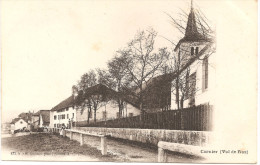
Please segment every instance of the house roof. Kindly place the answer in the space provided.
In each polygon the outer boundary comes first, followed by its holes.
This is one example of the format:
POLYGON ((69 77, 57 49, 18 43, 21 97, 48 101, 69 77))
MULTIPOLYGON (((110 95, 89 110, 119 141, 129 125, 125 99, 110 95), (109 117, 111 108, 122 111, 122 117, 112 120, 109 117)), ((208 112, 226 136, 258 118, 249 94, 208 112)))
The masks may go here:
POLYGON ((32 116, 39 116, 42 111, 50 111, 48 110, 41 110, 37 111, 37 112, 32 114, 32 116))
POLYGON ((87 89, 84 94, 84 96, 98 95, 98 94, 102 95, 117 96, 117 92, 113 90, 102 84, 97 84, 97 85, 87 88, 87 89))
POLYGON ((79 91, 77 98, 74 103, 78 104, 82 103, 84 99, 90 97, 88 96, 96 95, 100 95, 104 96, 104 99, 115 99, 120 97, 125 101, 133 106, 138 108, 138 105, 134 103, 131 99, 122 94, 121 94, 110 88, 102 84, 98 84, 96 85, 95 85, 86 89, 83 93, 83 91, 79 91))
POLYGON ((51 111, 55 111, 70 107, 74 105, 74 100, 75 102, 74 97, 72 94, 71 96, 61 102, 57 105, 51 109, 51 111))
POLYGON ((32 116, 39 116, 40 114, 40 109, 39 111, 35 113, 34 112, 32 116))
POLYGON ((23 119, 23 120, 27 122, 30 121, 33 114, 33 113, 28 112, 30 113, 24 113, 24 112, 20 114, 17 116, 23 119))
POLYGON ((15 120, 14 118, 10 124, 14 124, 20 120, 22 119, 23 120, 26 122, 28 122, 21 118, 15 118, 15 120))

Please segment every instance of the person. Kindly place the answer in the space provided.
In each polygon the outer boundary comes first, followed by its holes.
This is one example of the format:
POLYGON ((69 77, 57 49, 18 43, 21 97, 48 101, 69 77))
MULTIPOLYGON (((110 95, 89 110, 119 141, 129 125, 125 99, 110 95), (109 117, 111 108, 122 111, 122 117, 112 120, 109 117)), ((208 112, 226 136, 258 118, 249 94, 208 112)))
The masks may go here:
POLYGON ((61 136, 63 136, 64 129, 64 125, 62 125, 60 133, 61 136))
POLYGON ((48 130, 47 126, 44 126, 44 127, 43 131, 46 132, 48 132, 48 130))

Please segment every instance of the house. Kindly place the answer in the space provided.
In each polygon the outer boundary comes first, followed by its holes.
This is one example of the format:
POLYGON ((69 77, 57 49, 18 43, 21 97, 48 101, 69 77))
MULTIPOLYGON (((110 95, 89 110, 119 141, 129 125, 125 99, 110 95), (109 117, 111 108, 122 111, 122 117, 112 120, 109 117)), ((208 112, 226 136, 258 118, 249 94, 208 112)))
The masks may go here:
POLYGON ((172 82, 172 91, 176 91, 171 93, 171 109, 177 109, 189 107, 198 105, 203 104, 209 104, 214 105, 215 74, 215 42, 214 38, 209 35, 201 34, 198 29, 198 25, 195 11, 191 3, 191 7, 188 19, 184 37, 179 41, 174 50, 176 59, 179 59, 179 68, 181 68, 177 71, 177 75, 172 82), (182 78, 182 84, 179 83, 182 78))
POLYGON ((176 74, 174 73, 169 73, 162 75, 152 78, 150 82, 148 82, 143 92, 144 97, 143 100, 144 110, 147 112, 156 112, 161 111, 170 110, 171 98, 171 82, 176 76, 176 74))
POLYGON ((22 112, 24 113, 19 114, 18 117, 21 118, 29 124, 31 123, 31 121, 33 113, 30 112, 26 113, 22 112))
POLYGON ((20 118, 24 120, 28 125, 27 124, 27 129, 30 130, 32 129, 32 124, 31 124, 33 113, 31 113, 30 111, 25 113, 24 112, 18 115, 18 118, 20 118))
POLYGON ((76 121, 76 111, 74 103, 74 97, 73 95, 69 97, 61 102, 57 105, 51 109, 50 114, 50 123, 49 127, 54 128, 59 128, 63 126, 69 127, 71 122, 76 121))
POLYGON ((16 118, 12 120, 11 125, 11 130, 15 130, 24 129, 28 127, 28 124, 24 119, 20 118, 16 118))
MULTIPOLYGON (((94 121, 93 106, 94 102, 99 102, 98 105, 96 113, 96 120, 98 121, 102 121, 114 119, 121 117, 129 117, 136 116, 140 114, 140 110, 138 109, 138 105, 135 104, 126 98, 122 96, 117 92, 101 84, 97 84, 97 85, 91 87, 87 89, 83 95, 83 98, 89 98, 89 97, 93 100, 95 100, 95 98, 102 98, 95 101, 91 101, 89 105, 83 110, 78 110, 76 115, 78 121, 83 121, 89 118, 87 117, 90 116, 90 122, 94 121), (117 103, 118 99, 123 99, 124 103, 122 107, 122 112, 123 113, 119 114, 119 107, 117 103), (88 109, 91 109, 90 113, 88 114, 88 109)), ((79 92, 78 98, 82 97, 79 92)))
POLYGON ((40 116, 40 111, 39 111, 35 113, 33 113, 31 120, 31 124, 34 129, 40 128, 39 127, 39 122, 40 118, 39 120, 40 116))
MULTIPOLYGON (((112 119, 119 118, 119 109, 117 104, 117 100, 119 96, 117 92, 101 84, 97 84, 97 85, 90 87, 83 93, 83 91, 74 92, 74 94, 63 101, 51 109, 50 116, 50 127, 60 127, 63 125, 69 127, 71 122, 86 122, 89 118, 89 122, 94 122, 94 112, 93 108, 94 104, 98 103, 96 114, 96 121, 103 121, 112 119), (95 102, 90 102, 84 106, 78 106, 81 105, 88 100, 85 98, 90 98, 94 99, 98 97, 99 98, 103 98, 94 103, 95 102)), ((137 106, 129 102, 125 98, 125 103, 122 112, 123 112, 121 117, 134 116, 139 115, 140 111, 138 110, 137 106)))

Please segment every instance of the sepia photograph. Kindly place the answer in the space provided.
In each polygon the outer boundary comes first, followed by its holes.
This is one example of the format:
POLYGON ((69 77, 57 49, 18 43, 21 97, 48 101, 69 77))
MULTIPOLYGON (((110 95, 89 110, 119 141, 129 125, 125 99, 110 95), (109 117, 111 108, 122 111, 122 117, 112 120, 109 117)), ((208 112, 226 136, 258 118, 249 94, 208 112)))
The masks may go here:
POLYGON ((1 43, 1 158, 2 162, 13 161, 26 161, 55 162, 59 161, 78 162, 166 163, 257 163, 257 103, 258 91, 257 12, 258 0, 140 0, 111 0, 107 1, 81 0, 1 0, 1 43))

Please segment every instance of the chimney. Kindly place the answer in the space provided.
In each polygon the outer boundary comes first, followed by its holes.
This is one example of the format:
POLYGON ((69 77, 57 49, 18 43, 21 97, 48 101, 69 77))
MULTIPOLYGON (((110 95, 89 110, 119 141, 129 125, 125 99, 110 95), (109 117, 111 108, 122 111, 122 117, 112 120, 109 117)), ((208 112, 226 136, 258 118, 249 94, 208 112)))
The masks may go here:
POLYGON ((72 92, 74 99, 77 97, 78 93, 78 88, 74 85, 72 88, 72 92))

